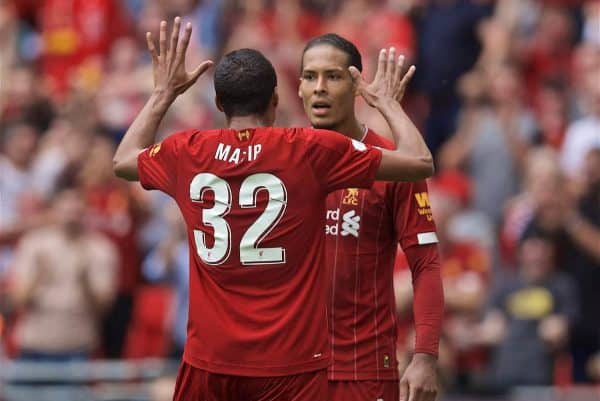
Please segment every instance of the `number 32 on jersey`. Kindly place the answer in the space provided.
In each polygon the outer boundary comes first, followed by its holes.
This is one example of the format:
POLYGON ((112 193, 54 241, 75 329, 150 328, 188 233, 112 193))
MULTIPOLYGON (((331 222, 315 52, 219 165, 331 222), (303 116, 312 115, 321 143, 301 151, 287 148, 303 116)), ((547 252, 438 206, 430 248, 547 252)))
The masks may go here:
MULTIPOLYGON (((287 203, 287 191, 282 181, 276 176, 266 173, 259 173, 248 176, 241 184, 239 196, 239 207, 244 208, 255 208, 257 201, 256 197, 259 191, 264 190, 268 191, 269 199, 266 208, 259 218, 247 229, 240 242, 240 261, 243 265, 272 264, 278 264, 285 263, 285 249, 281 247, 263 248, 257 248, 261 241, 268 235, 281 219, 285 211, 287 203)), ((214 204, 212 208, 202 209, 202 219, 204 224, 211 226, 214 230, 214 244, 210 249, 206 245, 205 233, 200 230, 194 230, 194 237, 198 255, 208 265, 220 265, 228 259, 231 251, 231 229, 225 218, 232 208, 232 195, 230 185, 223 179, 211 173, 200 173, 193 178, 190 187, 190 197, 193 202, 204 203, 203 197, 205 192, 211 190, 214 194, 214 204)))

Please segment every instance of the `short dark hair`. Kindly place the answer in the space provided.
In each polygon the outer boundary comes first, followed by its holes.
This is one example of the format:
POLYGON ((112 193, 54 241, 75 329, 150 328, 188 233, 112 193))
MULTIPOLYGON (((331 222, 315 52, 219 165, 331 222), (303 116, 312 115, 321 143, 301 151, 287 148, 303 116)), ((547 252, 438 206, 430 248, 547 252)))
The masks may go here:
POLYGON ((269 60, 261 53, 255 49, 244 48, 227 53, 216 66, 214 77, 214 83, 216 95, 227 117, 252 115, 265 113, 274 93, 277 82, 275 70, 269 60))
POLYGON ((334 33, 328 33, 312 39, 307 43, 302 53, 301 70, 303 69, 303 58, 305 53, 310 49, 319 45, 328 45, 338 49, 347 54, 348 58, 348 67, 353 66, 362 72, 362 58, 356 46, 348 40, 334 33))

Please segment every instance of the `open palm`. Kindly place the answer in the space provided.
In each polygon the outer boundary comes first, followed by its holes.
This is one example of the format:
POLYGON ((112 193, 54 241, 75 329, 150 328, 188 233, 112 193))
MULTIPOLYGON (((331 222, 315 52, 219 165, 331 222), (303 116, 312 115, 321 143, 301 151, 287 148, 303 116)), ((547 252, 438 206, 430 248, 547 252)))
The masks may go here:
POLYGON ((159 42, 159 50, 157 51, 151 32, 147 32, 146 37, 148 48, 152 57, 153 65, 154 86, 155 90, 164 91, 174 98, 183 93, 198 80, 198 78, 214 63, 209 60, 203 62, 193 71, 187 72, 185 68, 185 58, 192 31, 192 27, 191 23, 187 23, 181 41, 179 37, 181 21, 180 17, 176 17, 174 23, 169 43, 167 45, 167 21, 162 21, 160 25, 159 42))
POLYGON ((358 92, 371 107, 376 107, 379 102, 394 100, 398 102, 402 100, 407 86, 415 71, 415 67, 411 66, 405 74, 402 74, 405 58, 402 54, 396 60, 395 51, 393 47, 388 50, 382 49, 379 54, 377 70, 374 78, 371 83, 367 83, 362 77, 357 68, 353 66, 349 67, 349 70, 356 83, 358 92))

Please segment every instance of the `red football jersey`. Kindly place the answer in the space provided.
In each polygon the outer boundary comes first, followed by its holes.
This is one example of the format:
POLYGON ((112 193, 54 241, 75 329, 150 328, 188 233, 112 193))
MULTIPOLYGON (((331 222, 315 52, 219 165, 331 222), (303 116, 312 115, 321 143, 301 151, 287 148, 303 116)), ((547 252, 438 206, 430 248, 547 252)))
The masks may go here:
MULTIPOLYGON (((393 284, 393 273, 398 241, 404 249, 412 246, 438 243, 428 198, 425 180, 411 183, 376 182, 370 190, 354 188, 343 189, 329 195, 327 199, 326 244, 327 265, 330 270, 330 329, 333 363, 329 369, 329 380, 397 380, 396 342, 396 317, 393 284)), ((393 144, 369 130, 362 142, 393 150, 393 144)))
POLYGON ((190 310, 184 360, 191 365, 215 373, 249 376, 273 376, 288 375, 325 368, 330 362, 326 311, 328 282, 327 271, 324 267, 324 243, 325 203, 327 194, 342 187, 371 187, 381 159, 381 151, 332 132, 309 129, 258 128, 238 131, 230 129, 207 131, 191 131, 175 134, 142 152, 138 159, 140 181, 146 189, 159 189, 171 195, 178 203, 187 226, 190 245, 190 310))

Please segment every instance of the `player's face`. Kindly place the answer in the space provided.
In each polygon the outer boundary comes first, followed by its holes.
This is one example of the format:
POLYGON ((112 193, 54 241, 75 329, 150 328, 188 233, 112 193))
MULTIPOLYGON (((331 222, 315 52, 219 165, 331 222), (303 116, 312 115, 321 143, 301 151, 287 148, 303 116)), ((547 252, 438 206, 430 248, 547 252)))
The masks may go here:
POLYGON ((318 45, 306 51, 303 57, 303 68, 301 75, 299 90, 299 95, 302 99, 305 111, 313 127, 324 129, 335 129, 354 114, 355 87, 348 69, 348 55, 342 51, 330 45, 318 45))

